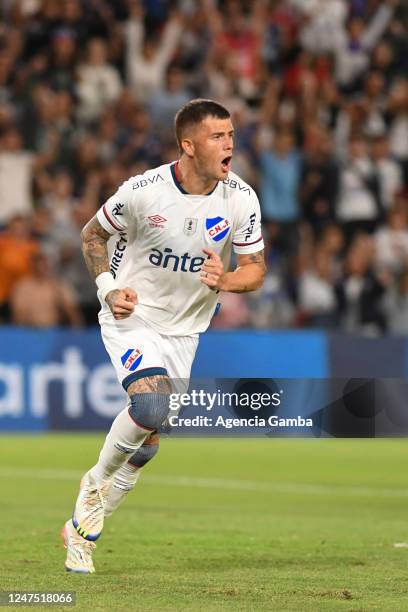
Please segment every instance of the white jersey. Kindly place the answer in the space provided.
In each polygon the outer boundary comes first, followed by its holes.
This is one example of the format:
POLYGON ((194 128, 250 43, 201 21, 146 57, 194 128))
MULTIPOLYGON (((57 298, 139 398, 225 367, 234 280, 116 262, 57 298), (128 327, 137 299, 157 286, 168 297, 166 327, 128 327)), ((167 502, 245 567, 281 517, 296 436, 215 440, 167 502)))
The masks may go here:
MULTIPOLYGON (((177 180, 176 163, 161 166, 125 181, 96 214, 99 222, 110 234, 116 234, 110 258, 110 269, 120 288, 129 286, 137 292, 139 302, 133 313, 161 334, 172 336, 182 336, 195 334, 205 331, 209 325, 217 304, 217 293, 200 282, 200 272, 206 256, 201 249, 209 248, 217 252, 228 271, 232 247, 237 254, 251 254, 264 248, 261 230, 259 201, 253 189, 231 171, 225 181, 219 182, 210 195, 188 195, 177 180)), ((102 307, 99 315, 101 322, 112 315, 106 303, 101 301, 102 307)))

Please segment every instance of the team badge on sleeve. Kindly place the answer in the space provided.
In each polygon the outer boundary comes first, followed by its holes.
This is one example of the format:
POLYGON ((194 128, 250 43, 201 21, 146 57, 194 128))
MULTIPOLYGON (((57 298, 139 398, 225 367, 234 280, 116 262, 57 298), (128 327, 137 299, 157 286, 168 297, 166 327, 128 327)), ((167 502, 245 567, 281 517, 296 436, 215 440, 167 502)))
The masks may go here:
POLYGON ((143 356, 141 349, 137 348, 130 348, 121 356, 121 360, 123 367, 131 372, 136 370, 142 360, 143 356))
POLYGON ((231 223, 229 219, 223 218, 218 216, 214 218, 206 218, 206 226, 207 234, 213 241, 218 242, 227 236, 231 228, 231 223))

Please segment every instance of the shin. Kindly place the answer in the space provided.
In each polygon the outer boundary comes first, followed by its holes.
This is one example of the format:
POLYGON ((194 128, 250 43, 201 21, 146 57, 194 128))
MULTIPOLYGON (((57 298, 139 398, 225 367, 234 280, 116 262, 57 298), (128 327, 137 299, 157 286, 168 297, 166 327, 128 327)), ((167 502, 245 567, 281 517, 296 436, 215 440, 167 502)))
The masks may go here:
POLYGON ((142 469, 156 454, 159 448, 159 434, 154 433, 146 439, 142 446, 135 453, 115 474, 105 507, 105 517, 110 516, 123 501, 127 495, 136 485, 142 469))

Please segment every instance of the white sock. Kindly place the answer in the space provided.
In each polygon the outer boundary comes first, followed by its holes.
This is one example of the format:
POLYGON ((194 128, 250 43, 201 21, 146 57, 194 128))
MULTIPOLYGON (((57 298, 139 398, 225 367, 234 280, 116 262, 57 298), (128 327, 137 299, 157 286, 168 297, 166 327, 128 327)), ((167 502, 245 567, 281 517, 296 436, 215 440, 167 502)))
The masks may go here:
POLYGON ((110 516, 124 500, 128 494, 135 486, 139 478, 142 468, 135 467, 132 464, 126 463, 119 468, 114 475, 112 486, 110 487, 104 510, 105 517, 110 516))
POLYGON ((143 443, 146 437, 150 435, 150 431, 138 426, 131 418, 128 412, 128 404, 125 409, 117 415, 106 438, 97 463, 91 470, 91 473, 98 485, 112 477, 115 472, 121 468, 143 443))

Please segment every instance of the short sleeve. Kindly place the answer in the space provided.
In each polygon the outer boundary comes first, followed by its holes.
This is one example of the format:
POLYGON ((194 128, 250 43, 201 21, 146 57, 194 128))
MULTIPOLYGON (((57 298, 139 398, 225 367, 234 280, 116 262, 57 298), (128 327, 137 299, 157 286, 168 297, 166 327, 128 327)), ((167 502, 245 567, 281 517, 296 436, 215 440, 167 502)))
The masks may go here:
POLYGON ((261 217, 259 201, 255 193, 252 190, 250 197, 245 199, 241 204, 243 207, 242 215, 240 215, 240 224, 233 236, 233 249, 236 254, 250 254, 264 249, 264 244, 261 229, 261 217))
POLYGON ((118 189, 97 212, 97 219, 104 229, 111 234, 125 232, 133 216, 132 211, 135 205, 133 195, 132 182, 129 180, 123 183, 118 189))

